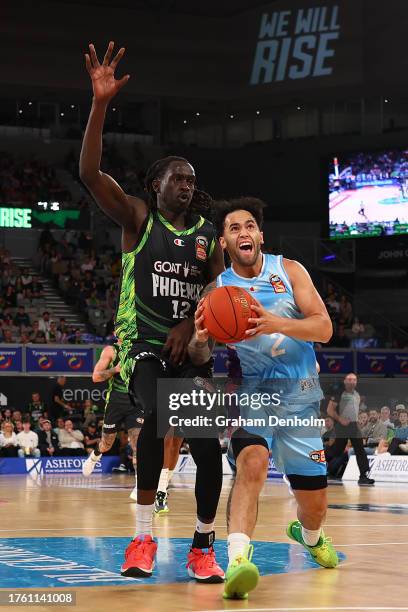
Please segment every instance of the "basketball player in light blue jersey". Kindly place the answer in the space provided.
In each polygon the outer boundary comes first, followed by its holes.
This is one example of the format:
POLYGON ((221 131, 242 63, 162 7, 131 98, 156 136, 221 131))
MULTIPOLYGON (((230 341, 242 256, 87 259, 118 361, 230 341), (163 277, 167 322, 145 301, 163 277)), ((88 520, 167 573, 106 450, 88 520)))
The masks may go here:
MULTIPOLYGON (((234 345, 240 360, 245 391, 266 390, 271 387, 282 391, 279 405, 266 408, 262 415, 274 414, 279 417, 318 418, 322 392, 319 384, 313 342, 327 342, 332 334, 332 325, 325 307, 306 270, 298 262, 286 259, 279 255, 262 254, 261 247, 263 243, 262 224, 264 203, 254 198, 242 198, 228 202, 219 202, 217 209, 217 230, 222 248, 228 252, 232 264, 206 290, 221 286, 232 285, 244 288, 255 297, 259 305, 253 306, 252 328, 247 331, 247 339, 234 345)), ((226 575, 224 597, 242 599, 256 586, 259 576, 258 568, 251 561, 253 549, 249 542, 256 524, 259 495, 267 476, 269 447, 271 447, 275 463, 287 476, 296 498, 298 519, 288 524, 287 535, 304 546, 320 566, 331 568, 338 564, 337 553, 322 530, 327 508, 327 478, 323 447, 319 427, 279 426, 262 430, 248 427, 238 429, 232 436, 231 443, 237 470, 235 482, 231 491, 227 510, 229 563, 226 575)), ((196 313, 195 351, 207 346, 208 332, 203 326, 203 310, 201 301, 196 313)))

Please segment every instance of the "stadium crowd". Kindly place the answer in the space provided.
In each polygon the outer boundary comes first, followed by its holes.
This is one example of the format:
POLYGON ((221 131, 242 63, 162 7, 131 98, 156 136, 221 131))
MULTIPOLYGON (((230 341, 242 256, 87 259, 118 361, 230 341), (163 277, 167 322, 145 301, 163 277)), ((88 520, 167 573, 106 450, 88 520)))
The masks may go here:
POLYGON ((33 158, 21 160, 17 160, 9 154, 4 152, 0 152, 0 202, 10 205, 31 205, 40 201, 57 201, 67 203, 71 202, 72 198, 71 193, 60 184, 57 178, 55 169, 49 165, 33 158))
POLYGON ((23 269, 14 263, 6 249, 0 249, 0 342, 24 344, 68 343, 75 344, 82 342, 82 335, 80 331, 72 326, 68 326, 64 318, 54 319, 47 307, 45 296, 44 287, 37 275, 32 275, 27 267, 23 269))

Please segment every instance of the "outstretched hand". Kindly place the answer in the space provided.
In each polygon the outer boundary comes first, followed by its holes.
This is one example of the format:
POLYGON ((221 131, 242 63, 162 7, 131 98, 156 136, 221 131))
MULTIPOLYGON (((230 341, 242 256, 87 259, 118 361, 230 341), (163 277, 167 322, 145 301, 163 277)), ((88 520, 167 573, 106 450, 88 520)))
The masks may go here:
POLYGON ((92 42, 89 46, 89 54, 85 54, 85 61, 87 70, 91 78, 94 96, 95 100, 99 102, 109 102, 128 81, 130 77, 129 73, 117 81, 114 75, 116 67, 123 56, 125 52, 125 47, 120 49, 112 60, 111 59, 114 46, 114 42, 112 40, 109 44, 101 65, 92 42))

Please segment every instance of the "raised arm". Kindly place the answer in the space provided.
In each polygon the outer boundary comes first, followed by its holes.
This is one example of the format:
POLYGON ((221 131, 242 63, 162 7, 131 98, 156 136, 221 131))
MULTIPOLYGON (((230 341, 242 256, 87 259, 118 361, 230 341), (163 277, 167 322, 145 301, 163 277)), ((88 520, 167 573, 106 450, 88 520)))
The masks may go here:
POLYGON ((129 74, 116 81, 114 76, 115 70, 126 49, 121 48, 111 61, 114 43, 110 42, 102 63, 100 64, 93 44, 88 45, 90 53, 85 55, 86 67, 92 81, 93 93, 93 101, 82 145, 79 170, 81 179, 103 211, 124 229, 124 243, 134 244, 140 228, 146 217, 148 209, 146 203, 139 198, 128 196, 113 178, 100 170, 100 166, 102 151, 102 137, 106 111, 111 100, 129 80, 129 74))

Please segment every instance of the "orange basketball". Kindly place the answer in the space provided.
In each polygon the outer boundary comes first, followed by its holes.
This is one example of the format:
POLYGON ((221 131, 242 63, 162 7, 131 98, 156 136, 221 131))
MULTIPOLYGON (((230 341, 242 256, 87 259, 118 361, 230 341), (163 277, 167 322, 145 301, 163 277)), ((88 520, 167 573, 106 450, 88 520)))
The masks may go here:
POLYGON ((210 335, 218 341, 224 343, 231 343, 238 342, 246 338, 245 332, 250 326, 247 321, 254 314, 250 306, 257 303, 247 291, 240 287, 232 286, 218 287, 212 291, 205 297, 203 306, 204 326, 208 331, 210 335))

